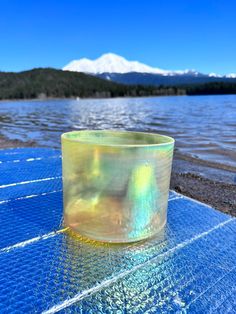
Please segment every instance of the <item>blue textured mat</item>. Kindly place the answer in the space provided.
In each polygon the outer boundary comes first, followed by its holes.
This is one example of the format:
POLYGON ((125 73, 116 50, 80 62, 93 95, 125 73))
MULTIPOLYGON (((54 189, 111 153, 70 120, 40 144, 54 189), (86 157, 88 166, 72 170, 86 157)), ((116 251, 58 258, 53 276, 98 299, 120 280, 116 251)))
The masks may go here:
POLYGON ((61 161, 60 151, 48 149, 26 149, 10 149, 0 151, 0 207, 1 227, 0 250, 0 313, 57 313, 175 313, 236 313, 236 220, 205 205, 171 192, 168 210, 168 223, 163 233, 150 240, 130 245, 117 245, 101 244, 72 237, 62 228, 62 204, 61 161))

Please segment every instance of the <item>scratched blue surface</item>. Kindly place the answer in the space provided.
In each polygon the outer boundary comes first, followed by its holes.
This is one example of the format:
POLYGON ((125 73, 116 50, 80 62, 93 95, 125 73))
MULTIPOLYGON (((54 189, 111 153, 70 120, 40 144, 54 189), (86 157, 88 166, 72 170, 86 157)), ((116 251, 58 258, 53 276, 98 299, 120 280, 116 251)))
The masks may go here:
POLYGON ((171 192, 168 209, 168 222, 164 231, 152 239, 134 244, 120 245, 99 244, 95 242, 73 237, 66 231, 62 231, 62 204, 61 161, 60 150, 26 148, 16 149, 0 150, 0 212, 1 226, 0 249, 0 313, 57 313, 228 313, 236 313, 236 220, 205 205, 171 192))

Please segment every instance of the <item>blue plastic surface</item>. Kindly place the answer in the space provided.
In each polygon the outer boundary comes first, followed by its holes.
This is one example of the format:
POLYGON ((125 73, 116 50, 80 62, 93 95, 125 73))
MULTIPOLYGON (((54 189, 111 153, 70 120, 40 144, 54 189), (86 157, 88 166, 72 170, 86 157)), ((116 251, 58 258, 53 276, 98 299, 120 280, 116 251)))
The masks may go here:
POLYGON ((119 245, 101 244, 70 235, 62 226, 62 195, 60 151, 48 149, 10 149, 0 151, 0 212, 1 226, 0 249, 0 313, 119 313, 236 313, 236 220, 205 205, 171 192, 169 201, 167 226, 162 233, 149 240, 129 245, 119 245))

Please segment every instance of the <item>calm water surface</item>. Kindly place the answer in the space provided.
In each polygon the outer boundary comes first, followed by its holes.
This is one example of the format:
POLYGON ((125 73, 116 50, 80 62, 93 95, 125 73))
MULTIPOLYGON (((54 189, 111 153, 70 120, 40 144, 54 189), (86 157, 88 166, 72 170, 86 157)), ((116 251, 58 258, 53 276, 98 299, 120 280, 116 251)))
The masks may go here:
POLYGON ((203 159, 236 166, 236 95, 228 95, 224 96, 195 96, 143 98, 124 98, 95 100, 91 99, 81 100, 56 100, 34 101, 6 101, 0 102, 0 134, 11 139, 19 139, 24 141, 35 140, 40 146, 60 148, 60 134, 67 131, 85 129, 110 129, 135 130, 160 133, 170 135, 176 139, 176 147, 182 152, 203 159))

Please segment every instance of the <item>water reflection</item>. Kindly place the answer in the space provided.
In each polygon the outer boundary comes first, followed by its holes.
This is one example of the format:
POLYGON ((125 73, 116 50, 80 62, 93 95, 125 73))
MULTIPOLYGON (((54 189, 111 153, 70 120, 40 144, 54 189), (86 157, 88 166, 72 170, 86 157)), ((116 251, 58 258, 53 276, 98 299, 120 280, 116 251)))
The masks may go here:
POLYGON ((25 141, 34 140, 40 145, 52 147, 60 147, 60 133, 78 129, 106 129, 137 130, 151 132, 158 132, 172 136, 176 139, 176 146, 183 152, 205 159, 236 165, 236 155, 235 151, 236 145, 235 136, 236 122, 236 95, 227 95, 225 96, 164 97, 148 98, 124 98, 92 100, 94 99, 78 100, 15 101, 11 102, 1 102, 0 109, 0 134, 13 139, 19 139, 25 141))

